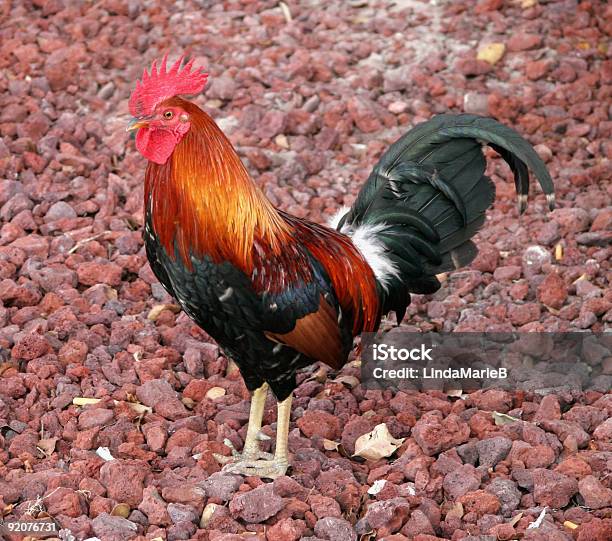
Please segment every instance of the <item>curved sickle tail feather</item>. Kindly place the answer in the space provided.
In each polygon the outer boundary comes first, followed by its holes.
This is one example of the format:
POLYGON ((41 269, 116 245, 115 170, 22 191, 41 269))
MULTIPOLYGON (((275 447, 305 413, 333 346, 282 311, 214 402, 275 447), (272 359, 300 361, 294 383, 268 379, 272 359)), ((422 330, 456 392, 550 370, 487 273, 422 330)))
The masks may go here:
POLYGON ((377 278, 383 312, 396 311, 398 323, 402 320, 410 300, 410 293, 433 293, 441 286, 435 275, 465 266, 475 258, 478 250, 471 239, 484 223, 486 210, 492 205, 495 198, 495 186, 485 174, 486 163, 481 144, 490 145, 508 164, 514 175, 519 211, 525 211, 529 190, 529 168, 534 173, 544 192, 550 209, 554 208, 554 185, 545 165, 530 144, 514 130, 490 118, 464 114, 460 115, 440 115, 416 126, 392 145, 374 168, 353 206, 338 220, 337 229, 349 235, 370 264, 377 278))

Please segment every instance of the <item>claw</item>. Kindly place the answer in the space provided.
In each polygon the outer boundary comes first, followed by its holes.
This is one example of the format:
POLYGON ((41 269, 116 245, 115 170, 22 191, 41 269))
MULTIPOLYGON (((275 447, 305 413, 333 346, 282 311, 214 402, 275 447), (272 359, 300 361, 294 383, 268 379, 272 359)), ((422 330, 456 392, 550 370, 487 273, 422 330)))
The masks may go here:
POLYGON ((229 456, 221 455, 217 453, 213 453, 213 458, 220 464, 227 464, 235 461, 235 457, 233 456, 229 456))
POLYGON ((220 464, 225 465, 237 464, 238 463, 247 462, 251 463, 259 460, 264 461, 270 461, 274 459, 274 455, 271 453, 260 451, 252 453, 241 453, 232 448, 232 456, 227 456, 214 453, 213 454, 214 459, 220 464))
POLYGON ((275 479, 285 475, 289 465, 287 461, 274 459, 270 460, 243 460, 226 464, 221 471, 247 476, 254 476, 262 478, 275 479))

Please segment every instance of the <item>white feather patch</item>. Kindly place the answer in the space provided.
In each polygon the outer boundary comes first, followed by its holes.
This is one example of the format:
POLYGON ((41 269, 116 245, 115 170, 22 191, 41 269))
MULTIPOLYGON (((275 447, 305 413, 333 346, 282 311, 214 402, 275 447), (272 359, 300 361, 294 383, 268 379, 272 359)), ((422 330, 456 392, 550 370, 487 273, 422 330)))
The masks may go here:
POLYGON ((394 277, 399 277, 399 270, 387 255, 385 245, 377 236, 387 227, 384 223, 370 225, 363 225, 359 226, 352 231, 342 231, 351 237, 352 242, 363 256, 372 269, 378 281, 386 289, 389 281, 394 277))
POLYGON ((350 208, 351 207, 343 206, 328 220, 328 226, 334 229, 337 229, 339 223, 343 216, 347 214, 349 212, 350 208))

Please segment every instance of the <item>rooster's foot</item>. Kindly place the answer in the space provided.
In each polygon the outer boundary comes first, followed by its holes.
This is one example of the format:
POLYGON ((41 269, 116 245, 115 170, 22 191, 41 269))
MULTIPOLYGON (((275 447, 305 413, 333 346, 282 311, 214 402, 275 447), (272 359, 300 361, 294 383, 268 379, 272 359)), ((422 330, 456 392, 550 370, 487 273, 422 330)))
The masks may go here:
MULTIPOLYGON (((236 462, 232 462, 228 463, 223 467, 222 471, 247 476, 254 476, 264 478, 274 479, 285 475, 289 465, 287 461, 279 458, 273 458, 262 460, 253 460, 243 459, 236 462)), ((267 455, 269 453, 261 453, 267 455)))
POLYGON ((261 451, 245 452, 241 453, 232 448, 232 456, 224 456, 213 452, 213 456, 218 463, 224 465, 236 464, 242 462, 255 462, 259 460, 265 461, 273 459, 274 455, 273 454, 261 451))

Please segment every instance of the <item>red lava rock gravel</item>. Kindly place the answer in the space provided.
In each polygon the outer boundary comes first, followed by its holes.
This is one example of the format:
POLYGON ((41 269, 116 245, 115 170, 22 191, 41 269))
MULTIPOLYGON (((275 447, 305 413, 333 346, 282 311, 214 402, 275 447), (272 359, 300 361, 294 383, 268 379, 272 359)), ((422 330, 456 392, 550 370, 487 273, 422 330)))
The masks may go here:
MULTIPOLYGON (((523 132, 546 162, 556 183, 558 208, 548 216, 541 194, 532 194, 528 211, 518 219, 510 172, 491 151, 489 172, 496 182, 497 200, 477 241, 481 253, 470 268, 451 274, 434 296, 414 296, 404 326, 425 331, 604 331, 612 321, 611 257, 612 219, 611 6, 602 0, 544 0, 285 2, 272 1, 172 2, 34 0, 3 3, 0 14, 0 509, 5 519, 52 516, 60 527, 60 539, 237 541, 243 539, 278 541, 441 540, 609 541, 612 537, 612 359, 593 346, 587 354, 603 363, 598 390, 487 390, 456 397, 439 392, 395 394, 322 378, 316 368, 300 375, 289 436, 292 475, 269 482, 222 473, 213 455, 240 449, 245 436, 249 396, 242 379, 208 336, 177 310, 148 267, 141 237, 144 162, 125 133, 128 96, 143 68, 165 53, 191 55, 210 72, 210 85, 195 101, 216 119, 274 205, 321 222, 344 204, 350 205, 379 155, 405 130, 437 113, 465 111, 491 115, 523 132), (383 422, 403 444, 392 457, 371 462, 351 457, 357 438, 383 422), (505 46, 501 58, 492 64, 477 54, 491 42, 505 46), (497 426, 491 414, 496 410, 519 420, 497 426), (82 397, 99 399, 90 403, 72 403, 82 397), (537 528, 528 528, 544 512, 537 528)), ((262 447, 270 452, 275 430, 275 402, 270 398, 265 410, 262 447)), ((358 378, 359 369, 347 364, 341 374, 358 378)))

